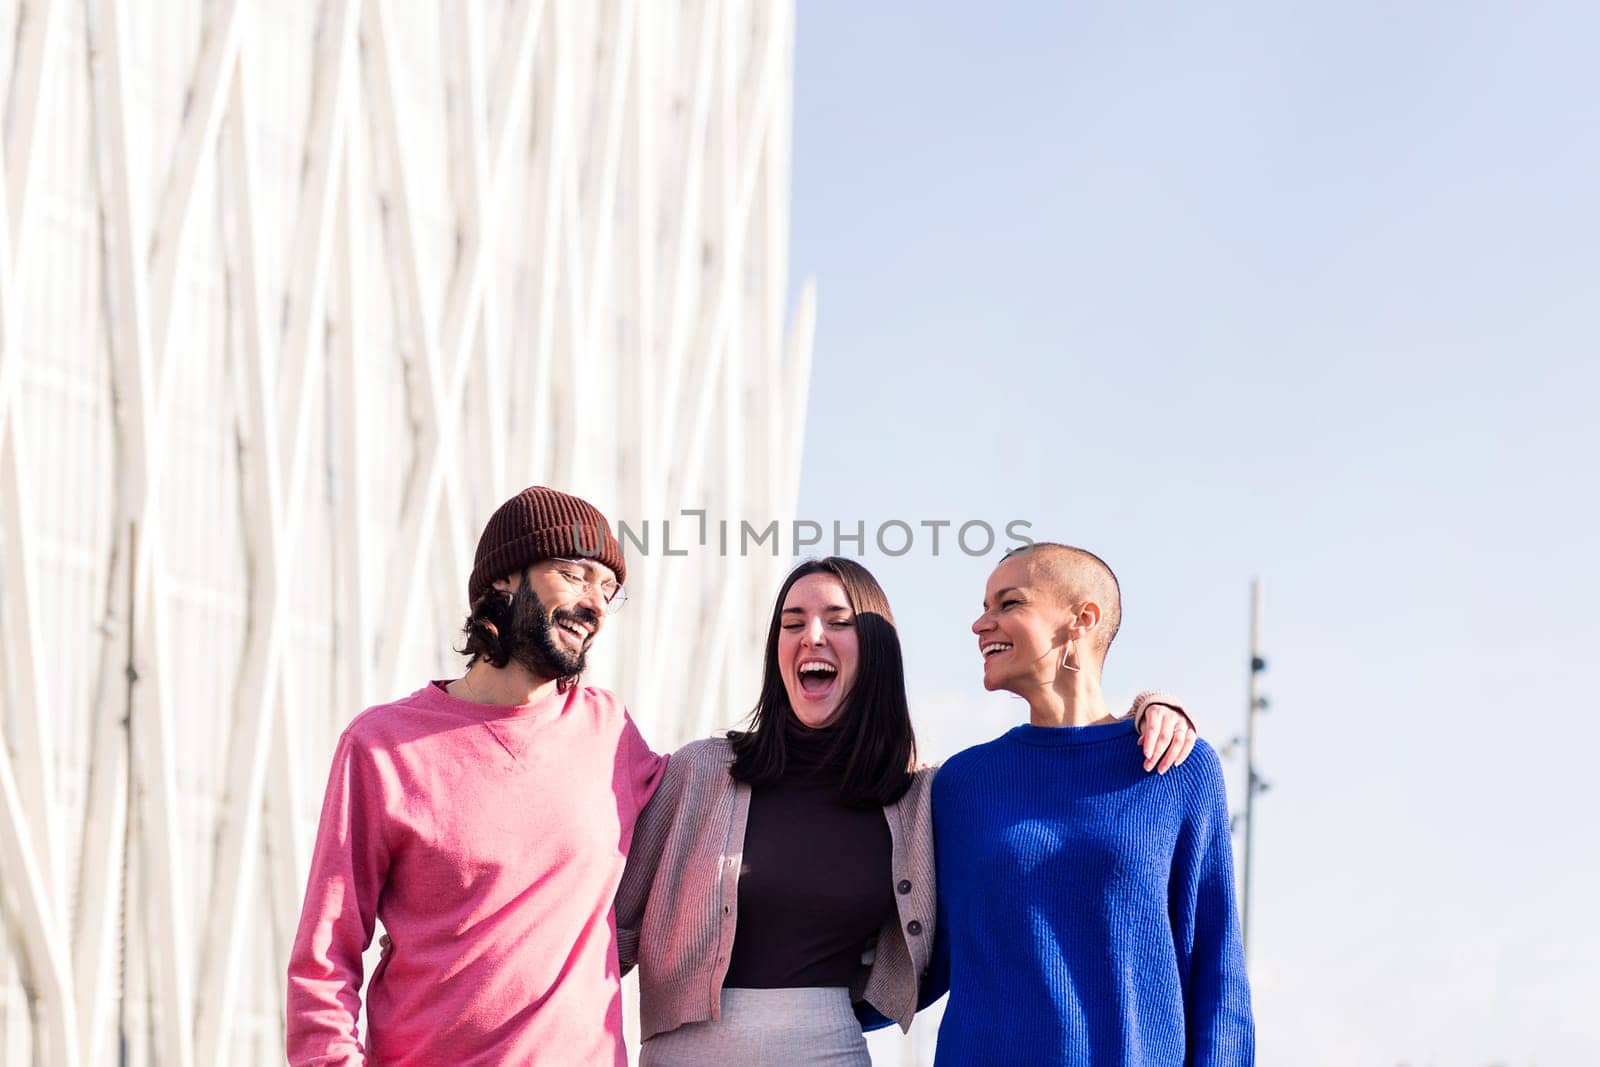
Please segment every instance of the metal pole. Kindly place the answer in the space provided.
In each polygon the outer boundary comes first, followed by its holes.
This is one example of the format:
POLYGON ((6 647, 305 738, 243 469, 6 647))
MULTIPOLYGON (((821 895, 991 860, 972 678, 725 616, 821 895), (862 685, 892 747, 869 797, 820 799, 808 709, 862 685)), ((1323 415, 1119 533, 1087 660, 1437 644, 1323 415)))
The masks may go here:
POLYGON ((1246 762, 1247 776, 1244 821, 1244 839, 1241 905, 1242 936, 1247 956, 1249 947, 1253 825, 1253 805, 1255 796, 1263 784, 1256 771, 1255 748, 1256 718, 1265 702, 1259 694, 1259 675, 1267 668, 1260 649, 1261 584, 1259 578, 1253 578, 1251 585, 1250 644, 1250 666, 1247 690, 1248 697, 1246 743, 1246 762))

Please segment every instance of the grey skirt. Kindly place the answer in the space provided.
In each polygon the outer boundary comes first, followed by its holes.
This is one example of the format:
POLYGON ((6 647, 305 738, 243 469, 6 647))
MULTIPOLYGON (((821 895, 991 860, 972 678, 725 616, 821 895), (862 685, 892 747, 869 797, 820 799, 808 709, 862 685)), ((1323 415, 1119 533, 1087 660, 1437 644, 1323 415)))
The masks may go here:
POLYGON ((851 1006, 848 990, 842 987, 782 989, 724 988, 721 992, 720 1019, 691 1023, 648 1039, 641 1045, 640 1067, 705 1067, 718 1064, 741 1067, 870 1067, 871 1062, 863 1032, 851 1006))

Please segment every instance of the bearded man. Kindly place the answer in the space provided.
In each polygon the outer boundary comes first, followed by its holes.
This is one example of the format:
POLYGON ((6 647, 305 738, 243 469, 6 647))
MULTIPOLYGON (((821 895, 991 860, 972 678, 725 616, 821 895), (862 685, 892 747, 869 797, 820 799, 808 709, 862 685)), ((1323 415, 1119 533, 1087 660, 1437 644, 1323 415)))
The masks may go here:
POLYGON ((468 585, 470 609, 463 652, 471 658, 464 677, 429 683, 402 700, 368 709, 353 719, 340 737, 330 770, 303 908, 288 970, 287 1051, 290 1064, 403 1065, 544 1063, 626 1065, 613 903, 636 817, 654 792, 666 760, 648 748, 621 702, 610 692, 579 684, 588 649, 624 598, 625 563, 605 516, 581 498, 534 486, 501 505, 482 533, 468 585), (366 988, 367 1036, 360 1041, 363 960, 378 919, 385 927, 381 958, 366 988))

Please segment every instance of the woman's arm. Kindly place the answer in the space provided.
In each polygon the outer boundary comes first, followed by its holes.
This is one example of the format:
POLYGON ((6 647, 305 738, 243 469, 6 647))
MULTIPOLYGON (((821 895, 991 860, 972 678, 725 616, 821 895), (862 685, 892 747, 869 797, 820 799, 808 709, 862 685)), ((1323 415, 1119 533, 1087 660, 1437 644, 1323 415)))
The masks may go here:
POLYGON ((657 870, 676 819, 688 777, 690 760, 681 752, 669 758, 654 790, 635 823, 623 875, 615 899, 614 906, 621 973, 625 975, 637 964, 640 932, 657 870))
POLYGON ((674 761, 669 759, 667 770, 661 783, 643 809, 635 825, 623 874, 614 902, 619 962, 622 974, 626 975, 638 962, 639 935, 654 878, 677 807, 677 791, 674 787, 674 761))
POLYGON ((1170 908, 1184 997, 1189 1065, 1233 1065, 1253 1063, 1254 1025, 1234 883, 1230 827, 1220 763, 1210 745, 1200 745, 1185 790, 1186 812, 1173 859, 1170 908))
POLYGON ((1147 691, 1137 695, 1128 713, 1134 720, 1145 755, 1144 769, 1162 774, 1184 762, 1192 751, 1198 736, 1192 716, 1172 694, 1162 691, 1147 691))

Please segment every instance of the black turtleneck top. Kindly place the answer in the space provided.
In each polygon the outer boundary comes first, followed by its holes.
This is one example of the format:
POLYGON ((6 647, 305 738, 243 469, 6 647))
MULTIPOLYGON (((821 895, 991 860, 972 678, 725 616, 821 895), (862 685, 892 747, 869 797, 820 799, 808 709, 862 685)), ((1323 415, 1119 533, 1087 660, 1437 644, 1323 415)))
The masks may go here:
POLYGON ((884 922, 893 914, 891 837, 882 807, 848 807, 836 798, 843 768, 822 765, 834 736, 827 730, 810 730, 794 722, 789 729, 785 775, 779 782, 752 787, 739 885, 736 931, 725 988, 785 988, 850 986, 860 966, 863 949, 873 944, 884 922))

